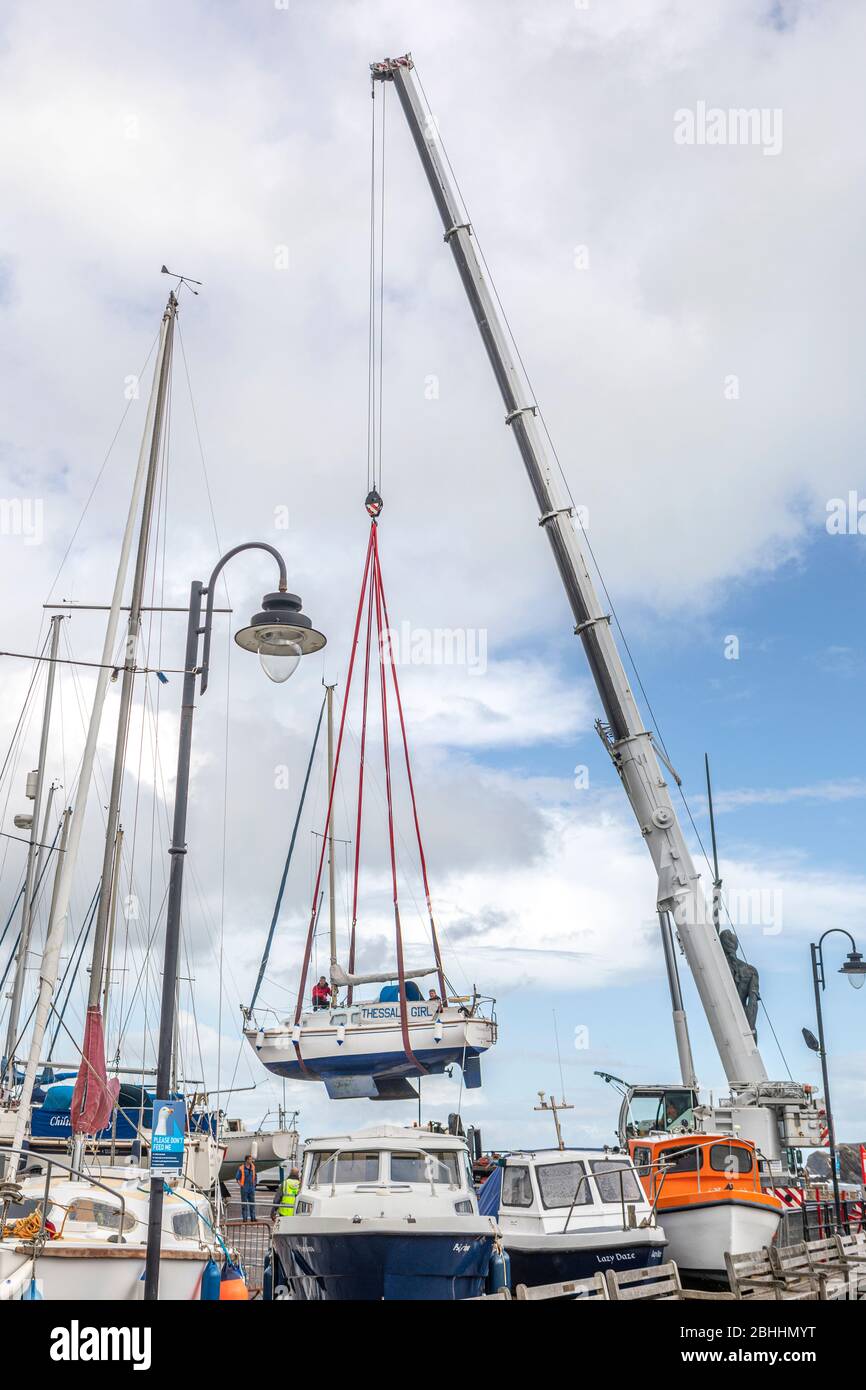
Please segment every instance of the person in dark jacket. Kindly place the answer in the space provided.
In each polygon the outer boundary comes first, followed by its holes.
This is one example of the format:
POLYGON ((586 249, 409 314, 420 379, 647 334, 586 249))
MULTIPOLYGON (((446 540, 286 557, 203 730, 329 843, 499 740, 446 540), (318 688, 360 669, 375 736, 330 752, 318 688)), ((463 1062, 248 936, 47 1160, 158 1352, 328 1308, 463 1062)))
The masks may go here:
POLYGON ((240 1188, 242 1219, 247 1222, 255 1220, 256 1169, 251 1155, 247 1155, 243 1163, 237 1170, 235 1176, 240 1188))

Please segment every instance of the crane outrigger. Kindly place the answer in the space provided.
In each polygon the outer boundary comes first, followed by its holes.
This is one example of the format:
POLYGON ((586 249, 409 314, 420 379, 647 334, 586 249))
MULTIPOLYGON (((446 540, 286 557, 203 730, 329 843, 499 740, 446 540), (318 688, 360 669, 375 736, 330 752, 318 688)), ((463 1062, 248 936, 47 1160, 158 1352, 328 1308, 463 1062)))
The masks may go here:
MULTIPOLYGON (((643 722, 614 638, 610 614, 604 611, 589 571, 569 500, 561 494, 533 397, 475 237, 409 54, 370 65, 373 82, 393 83, 443 223, 444 230, 505 405, 505 421, 517 443, 539 509, 538 524, 546 534, 604 710, 597 727, 626 793, 657 872, 657 903, 671 997, 683 1089, 691 1096, 695 1127, 709 1131, 736 1134, 753 1142, 768 1162, 773 1181, 794 1164, 788 1150, 821 1145, 820 1112, 809 1085, 769 1079, 675 809, 663 767, 679 780, 643 722), (699 1107, 696 1080, 677 973, 674 932, 686 957, 732 1094, 723 1105, 699 1107)), ((668 1087, 634 1088, 663 1097, 668 1087)))

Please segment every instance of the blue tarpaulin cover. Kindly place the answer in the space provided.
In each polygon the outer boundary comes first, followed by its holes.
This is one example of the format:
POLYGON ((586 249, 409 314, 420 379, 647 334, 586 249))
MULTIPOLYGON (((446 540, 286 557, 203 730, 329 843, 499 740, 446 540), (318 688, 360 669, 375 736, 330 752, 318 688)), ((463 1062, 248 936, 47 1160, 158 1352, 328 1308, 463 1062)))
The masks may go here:
MULTIPOLYGON (((399 984, 384 985, 380 992, 379 1002, 397 1002, 399 999, 399 984)), ((421 991, 415 981, 408 980, 405 986, 407 1000, 413 1000, 417 1001, 422 999, 421 991)))
POLYGON ((478 1195, 479 1214, 485 1216, 498 1217, 501 1199, 503 1169, 497 1166, 480 1188, 478 1195))

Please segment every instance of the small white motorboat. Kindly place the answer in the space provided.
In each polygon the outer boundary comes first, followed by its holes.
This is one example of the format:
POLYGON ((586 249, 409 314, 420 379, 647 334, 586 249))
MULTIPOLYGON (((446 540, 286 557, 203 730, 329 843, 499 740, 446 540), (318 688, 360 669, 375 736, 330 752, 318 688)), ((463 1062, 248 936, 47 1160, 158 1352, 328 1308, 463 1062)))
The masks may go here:
POLYGON ((578 1280, 608 1269, 622 1270, 645 1268, 661 1263, 666 1245, 665 1233, 658 1224, 628 1156, 604 1150, 580 1148, 517 1152, 504 1156, 479 1191, 479 1211, 497 1220, 510 1262, 510 1282, 513 1289, 522 1284, 529 1287, 578 1280))
POLYGON ((274 1232, 274 1298, 305 1300, 454 1300, 477 1296, 484 1291, 498 1234, 494 1220, 479 1214, 466 1142, 457 1136, 433 1132, 429 1128, 383 1125, 356 1132, 307 1140, 294 1216, 279 1219, 274 1232))
MULTIPOLYGON (((149 1171, 138 1167, 112 1168, 101 1171, 97 1178, 55 1169, 47 1175, 22 1176, 17 1185, 17 1199, 9 1203, 0 1244, 0 1298, 28 1298, 31 1278, 35 1277, 40 1298, 52 1301, 137 1301, 143 1297, 150 1187, 149 1171)), ((171 1177, 164 1197, 159 1300, 198 1300, 205 1266, 218 1251, 211 1224, 212 1214, 209 1202, 200 1192, 171 1177)))

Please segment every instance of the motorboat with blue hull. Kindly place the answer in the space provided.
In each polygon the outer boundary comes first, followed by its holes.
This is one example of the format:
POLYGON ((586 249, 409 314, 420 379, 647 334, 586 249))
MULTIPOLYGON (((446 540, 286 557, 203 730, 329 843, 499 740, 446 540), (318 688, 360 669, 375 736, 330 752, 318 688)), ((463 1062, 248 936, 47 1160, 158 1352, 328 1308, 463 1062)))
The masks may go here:
POLYGON ((385 1125, 348 1134, 308 1140, 305 1144, 302 1173, 293 1216, 278 1219, 274 1234, 274 1298, 304 1301, 337 1300, 418 1300, 455 1301, 484 1293, 498 1236, 495 1220, 480 1216, 465 1140, 425 1128, 385 1125))
POLYGON ((667 1240, 627 1155, 594 1149, 559 1149, 515 1153, 504 1156, 479 1191, 479 1212, 497 1221, 509 1260, 511 1286, 538 1286, 580 1279, 608 1269, 622 1270, 646 1268, 662 1262, 667 1240))

